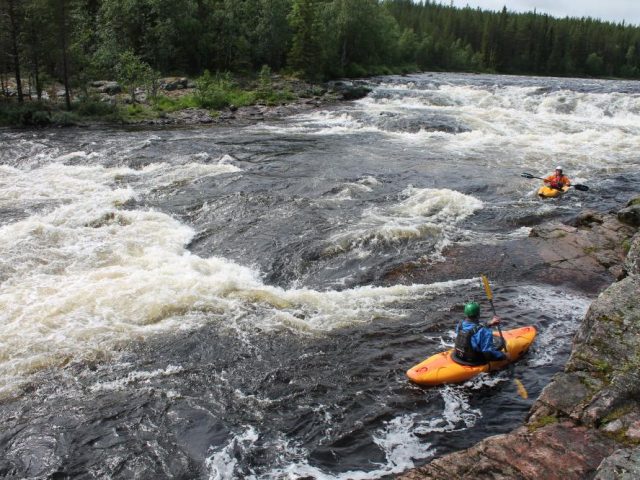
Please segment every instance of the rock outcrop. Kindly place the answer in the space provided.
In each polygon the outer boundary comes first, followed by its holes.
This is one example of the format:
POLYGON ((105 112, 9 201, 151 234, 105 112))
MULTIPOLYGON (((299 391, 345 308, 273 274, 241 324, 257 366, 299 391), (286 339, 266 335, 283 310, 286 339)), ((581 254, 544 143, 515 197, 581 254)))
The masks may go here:
POLYGON ((582 479, 587 478, 595 472, 603 457, 614 452, 616 442, 596 430, 576 426, 570 422, 561 422, 530 431, 527 427, 521 427, 511 433, 488 438, 467 450, 442 457, 421 468, 411 471, 400 477, 405 480, 440 479, 468 479, 489 478, 497 480, 540 479, 548 480, 561 478, 566 479, 571 478, 582 479))
POLYGON ((640 232, 621 241, 631 227, 636 231, 635 209, 640 203, 637 198, 615 217, 594 212, 583 212, 572 226, 550 224, 534 229, 533 235, 538 238, 556 239, 552 254, 583 260, 583 255, 610 269, 617 268, 618 281, 602 292, 590 307, 574 339, 572 352, 563 372, 558 373, 544 389, 532 407, 525 425, 508 434, 491 437, 466 450, 441 457, 424 466, 399 476, 404 480, 465 478, 518 479, 631 479, 640 478, 640 352, 640 232), (571 253, 579 250, 586 254, 573 258, 571 253), (619 256, 628 251, 626 259, 619 256))
POLYGON ((633 199, 628 203, 626 208, 623 209, 618 212, 618 218, 620 221, 636 227, 640 227, 640 199, 633 199))

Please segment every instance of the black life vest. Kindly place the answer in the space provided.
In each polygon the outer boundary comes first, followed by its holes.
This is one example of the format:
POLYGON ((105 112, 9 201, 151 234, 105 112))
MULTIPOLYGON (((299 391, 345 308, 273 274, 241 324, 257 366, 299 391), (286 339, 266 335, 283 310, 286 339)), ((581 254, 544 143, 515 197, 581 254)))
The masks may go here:
POLYGON ((458 332, 455 340, 454 351, 451 358, 458 363, 465 365, 477 365, 487 363, 487 361, 482 353, 474 350, 471 344, 471 339, 480 329, 482 325, 476 325, 471 329, 463 332, 461 321, 458 326, 458 332))

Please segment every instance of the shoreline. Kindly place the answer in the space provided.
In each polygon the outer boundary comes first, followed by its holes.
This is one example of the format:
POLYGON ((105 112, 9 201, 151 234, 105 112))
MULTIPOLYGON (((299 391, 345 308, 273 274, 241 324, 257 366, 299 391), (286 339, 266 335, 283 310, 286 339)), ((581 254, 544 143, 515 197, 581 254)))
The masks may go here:
POLYGON ((600 265, 607 268, 616 278, 591 304, 574 338, 571 354, 563 369, 546 385, 532 406, 523 424, 509 433, 488 437, 469 448, 440 456, 423 466, 408 470, 396 477, 401 480, 502 478, 534 480, 540 478, 562 478, 566 480, 590 478, 605 480, 612 478, 631 479, 640 476, 640 384, 637 372, 640 366, 640 308, 637 304, 640 286, 640 198, 635 196, 615 215, 588 211, 577 215, 578 228, 543 224, 534 236, 554 242, 554 249, 567 249, 567 245, 581 245, 584 253, 600 255, 600 265), (622 241, 621 249, 605 250, 595 239, 592 245, 584 244, 584 238, 597 236, 608 239, 606 245, 622 241), (611 232, 618 232, 629 227, 633 228, 632 236, 611 236, 611 232), (627 254, 622 258, 618 255, 621 251, 627 254))
POLYGON ((0 128, 17 129, 32 129, 78 127, 132 127, 217 125, 224 126, 245 126, 264 121, 278 119, 316 109, 324 108, 365 97, 372 90, 365 86, 366 80, 343 80, 320 83, 315 83, 294 79, 282 79, 276 76, 265 94, 270 100, 265 100, 256 93, 260 87, 252 83, 244 85, 234 92, 256 96, 246 104, 237 106, 231 103, 218 109, 197 106, 195 98, 197 91, 193 83, 185 78, 180 79, 179 87, 165 87, 152 99, 147 99, 143 92, 138 93, 140 100, 132 103, 128 94, 122 93, 121 87, 114 82, 100 81, 93 83, 103 86, 91 88, 89 97, 84 100, 75 99, 75 108, 70 111, 64 110, 59 102, 42 102, 31 100, 23 104, 9 103, 0 104, 0 128))

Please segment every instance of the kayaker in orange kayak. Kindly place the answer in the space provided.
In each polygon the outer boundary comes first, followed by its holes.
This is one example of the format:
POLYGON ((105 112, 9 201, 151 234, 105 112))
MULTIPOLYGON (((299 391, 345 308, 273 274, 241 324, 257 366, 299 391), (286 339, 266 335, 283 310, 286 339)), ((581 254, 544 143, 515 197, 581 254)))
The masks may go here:
POLYGON ((500 342, 500 338, 494 336, 490 327, 500 324, 500 318, 495 316, 485 325, 479 324, 480 308, 479 304, 475 302, 465 304, 464 313, 467 318, 459 323, 456 328, 456 339, 453 353, 451 357, 454 361, 463 365, 480 365, 485 364, 490 361, 503 360, 507 358, 504 352, 499 350, 500 346, 496 347, 494 340, 500 342))
POLYGON ((557 166, 554 173, 544 178, 544 183, 552 188, 557 189, 561 189, 565 186, 571 186, 571 181, 567 176, 563 174, 563 170, 561 166, 557 166))

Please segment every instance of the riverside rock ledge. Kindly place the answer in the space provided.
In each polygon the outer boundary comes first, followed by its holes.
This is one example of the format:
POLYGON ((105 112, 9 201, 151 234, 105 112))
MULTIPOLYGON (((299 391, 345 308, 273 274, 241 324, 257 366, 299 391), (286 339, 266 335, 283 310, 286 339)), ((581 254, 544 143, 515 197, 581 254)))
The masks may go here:
POLYGON ((615 479, 628 480, 640 478, 640 237, 633 207, 640 205, 640 197, 631 201, 617 218, 622 223, 635 228, 634 236, 624 242, 628 253, 621 266, 620 279, 603 291, 591 305, 573 341, 572 352, 564 370, 554 376, 531 408, 525 424, 509 433, 490 437, 468 449, 443 456, 422 467, 411 470, 397 477, 404 480, 441 479, 521 479, 604 480, 615 479))

